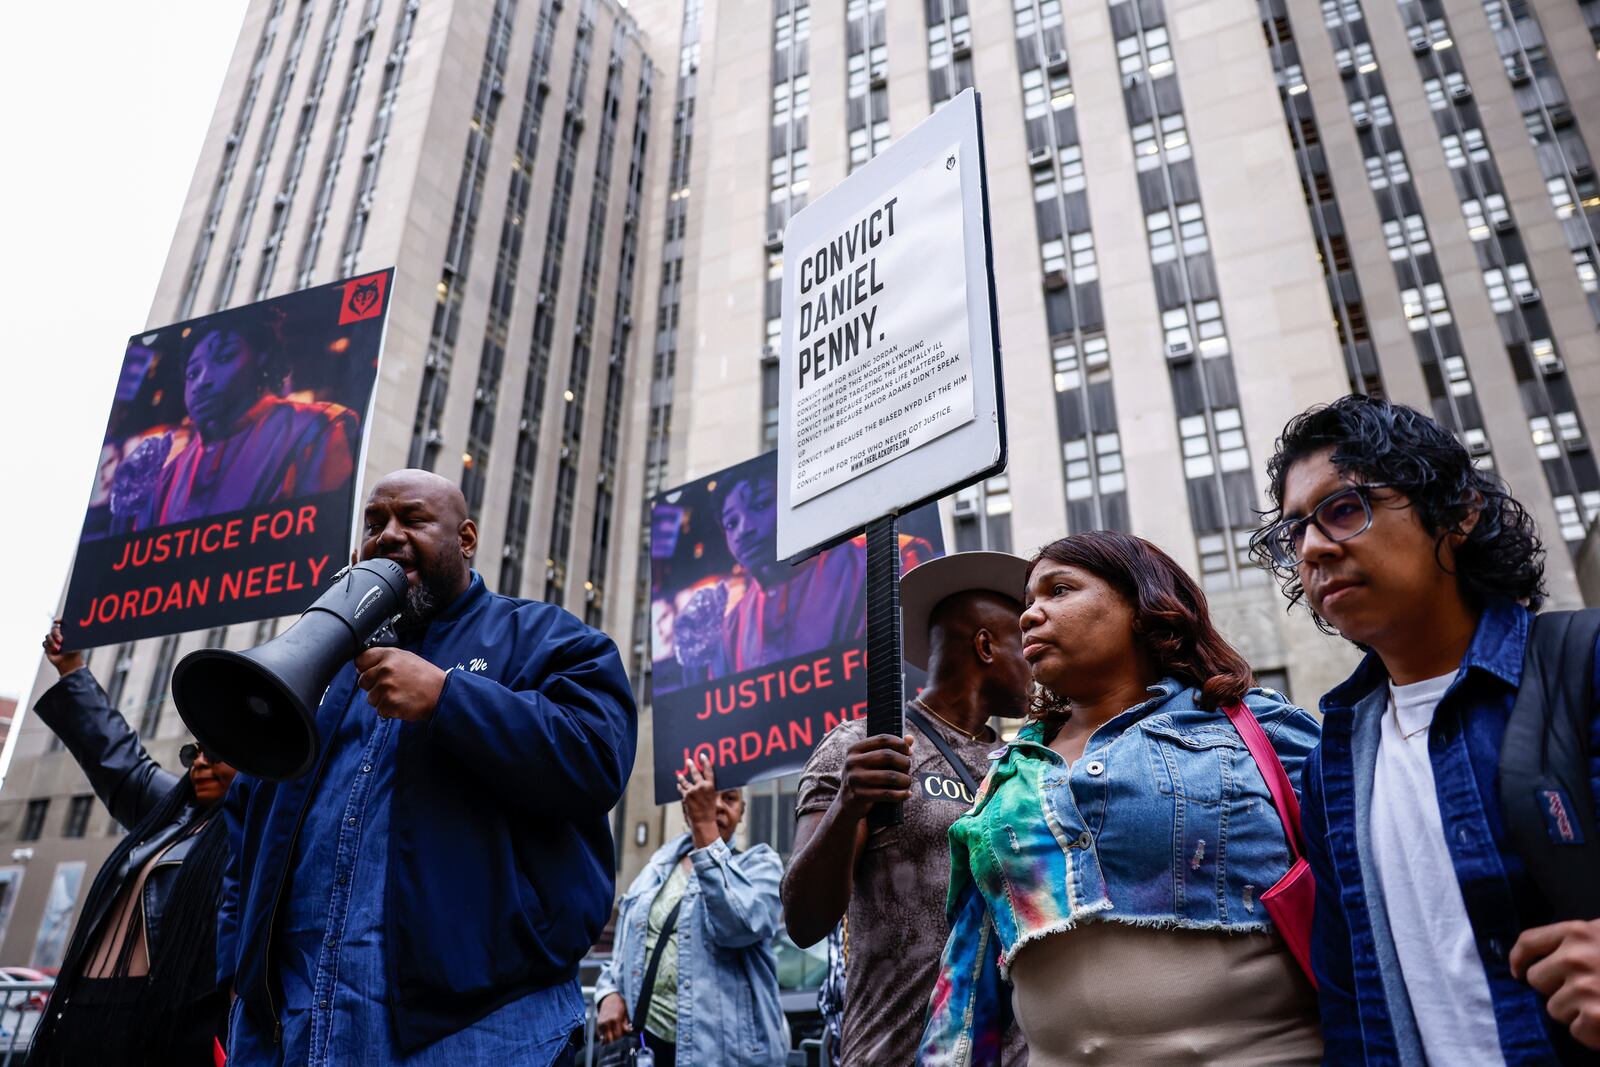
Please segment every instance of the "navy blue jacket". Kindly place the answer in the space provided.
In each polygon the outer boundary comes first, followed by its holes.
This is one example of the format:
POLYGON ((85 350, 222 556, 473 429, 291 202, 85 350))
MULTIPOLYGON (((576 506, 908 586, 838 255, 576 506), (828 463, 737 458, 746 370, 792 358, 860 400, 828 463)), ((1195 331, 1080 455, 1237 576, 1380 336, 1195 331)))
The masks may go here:
MULTIPOLYGON (((1302 822, 1317 888, 1312 961, 1318 979, 1326 1064, 1389 1067, 1423 1063, 1424 1054, 1401 973, 1371 847, 1371 800, 1382 718, 1386 710, 1388 677, 1378 656, 1371 653, 1349 679, 1322 697, 1323 739, 1304 764, 1302 822)), ((1437 707, 1429 733, 1429 748, 1444 833, 1455 869, 1438 874, 1457 881, 1488 981, 1502 1054, 1507 1067, 1555 1064, 1600 1064, 1600 1054, 1579 1048, 1562 1025, 1551 1020, 1534 989, 1511 976, 1508 956, 1522 930, 1547 922, 1544 903, 1504 833, 1498 790, 1499 751, 1520 682, 1532 614, 1512 602, 1496 601, 1486 607, 1456 676, 1437 707)), ((1596 706, 1590 720, 1596 755, 1591 765, 1591 787, 1600 798, 1600 708, 1596 706)), ((1597 693, 1600 689, 1600 653, 1597 649, 1597 693)))
MULTIPOLYGON (((387 996, 400 1045, 411 1051, 462 1028, 522 995, 572 977, 609 916, 614 890, 614 849, 607 816, 621 796, 635 756, 637 708, 614 642, 556 606, 492 594, 474 572, 470 588, 432 620, 414 652, 449 671, 435 711, 429 721, 399 724, 386 893, 387 996)), ((274 1033, 282 1000, 271 956, 273 919, 286 893, 299 825, 309 805, 337 800, 318 796, 317 772, 280 784, 238 776, 226 803, 233 852, 218 929, 219 972, 230 981, 258 1026, 274 1033)), ((323 738, 333 737, 358 680, 352 664, 335 676, 318 709, 318 729, 323 738)), ((370 710, 358 699, 350 714, 370 710)))

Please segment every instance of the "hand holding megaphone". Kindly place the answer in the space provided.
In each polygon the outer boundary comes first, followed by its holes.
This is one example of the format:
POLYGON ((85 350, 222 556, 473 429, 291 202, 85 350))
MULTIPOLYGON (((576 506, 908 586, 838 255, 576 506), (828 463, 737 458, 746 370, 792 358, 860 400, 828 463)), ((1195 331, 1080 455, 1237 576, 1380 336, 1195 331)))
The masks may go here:
MULTIPOLYGON (((368 698, 384 714, 410 719, 421 697, 399 698, 398 689, 416 676, 415 668, 394 655, 401 650, 369 647, 383 638, 404 602, 408 585, 404 568, 390 559, 368 559, 343 570, 291 628, 260 647, 239 653, 219 648, 196 650, 179 662, 172 678, 173 701, 187 727, 207 750, 247 774, 271 780, 286 780, 308 772, 315 764, 321 749, 315 714, 322 695, 338 671, 358 655, 388 653, 368 662, 389 668, 373 675, 368 698), (382 684, 382 695, 373 700, 372 692, 382 684)), ((444 680, 440 672, 422 717, 431 712, 444 680)), ((399 654, 437 673, 437 669, 406 653, 399 654)))
POLYGON ((359 673, 358 684, 367 694, 367 700, 382 717, 411 721, 424 721, 432 715, 443 689, 446 672, 411 652, 396 647, 369 647, 355 657, 354 663, 359 673))

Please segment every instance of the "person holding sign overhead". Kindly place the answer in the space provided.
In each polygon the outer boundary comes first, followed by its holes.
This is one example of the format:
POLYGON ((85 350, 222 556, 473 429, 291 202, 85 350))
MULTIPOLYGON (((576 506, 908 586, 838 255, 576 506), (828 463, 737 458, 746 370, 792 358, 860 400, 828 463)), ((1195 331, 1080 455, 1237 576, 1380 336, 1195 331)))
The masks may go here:
POLYGON ((677 772, 676 784, 689 830, 662 845, 619 902, 614 951, 595 983, 599 1038, 609 1043, 627 1037, 650 1051, 655 1067, 777 1067, 784 1063, 787 1048, 772 939, 781 925, 778 885, 783 868, 777 853, 764 843, 740 851, 731 846, 746 806, 741 789, 717 789, 713 761, 707 756, 677 772))
MULTIPOLYGON (((867 736, 865 720, 847 720, 822 739, 802 773, 797 799, 795 849, 783 886, 786 925, 798 945, 815 944, 847 916, 845 999, 840 1064, 909 1067, 916 1053, 917 1026, 933 987, 946 928, 943 918, 949 872, 948 828, 970 805, 990 752, 999 742, 987 720, 1024 714, 1030 682, 1017 621, 1026 563, 1018 557, 998 552, 967 552, 934 559, 905 573, 900 584, 906 661, 928 671, 928 687, 907 705, 909 737, 867 736), (866 815, 879 802, 905 804, 901 824, 869 832, 866 815)), ((1002 1062, 1011 1067, 1027 1059, 1019 1036, 1012 1032, 1002 1062)))

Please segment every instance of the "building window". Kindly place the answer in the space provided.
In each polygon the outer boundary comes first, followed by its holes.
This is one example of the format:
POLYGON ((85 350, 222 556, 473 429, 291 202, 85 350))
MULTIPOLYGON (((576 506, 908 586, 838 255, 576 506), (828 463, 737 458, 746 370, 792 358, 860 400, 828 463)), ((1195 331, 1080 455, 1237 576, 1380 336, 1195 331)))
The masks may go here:
POLYGON ((1356 99, 1349 102, 1351 114, 1358 127, 1374 126, 1381 127, 1392 125, 1393 117, 1386 96, 1382 94, 1376 94, 1367 99, 1356 99))
POLYGON ((1582 289, 1587 293, 1593 294, 1600 290, 1600 274, 1598 274, 1594 257, 1589 249, 1579 249, 1572 252, 1575 267, 1582 289))
POLYGON ((1443 78, 1431 78, 1424 81, 1424 89, 1430 108, 1437 111, 1449 106, 1453 94, 1467 86, 1463 73, 1452 71, 1446 73, 1443 78))
POLYGON ((1154 26, 1143 30, 1141 34, 1119 39, 1116 43, 1120 69, 1125 78, 1136 76, 1147 69, 1152 79, 1164 77, 1173 73, 1174 67, 1168 32, 1166 26, 1154 26))
POLYGON ((1152 169, 1160 164, 1163 152, 1168 163, 1177 162, 1190 158, 1192 154, 1183 113, 1164 116, 1157 121, 1140 123, 1131 128, 1136 168, 1142 171, 1152 169))
POLYGON ((23 825, 19 840, 24 841, 35 841, 40 839, 49 808, 49 798, 38 798, 27 801, 23 825))
POLYGON ((1440 138, 1447 164, 1456 169, 1466 166, 1468 162, 1485 163, 1490 160, 1490 154, 1482 130, 1477 127, 1471 127, 1463 130, 1459 135, 1449 133, 1440 138))
POLYGON ((1487 239, 1493 226, 1511 222, 1511 218, 1503 194, 1487 194, 1481 199, 1466 199, 1461 202, 1464 219, 1470 240, 1479 241, 1487 239))
POLYGON ((1391 260, 1398 261, 1408 257, 1425 255, 1432 251, 1422 216, 1418 214, 1410 214, 1401 219, 1384 220, 1383 229, 1391 260))
POLYGON ((1370 186, 1374 191, 1409 182, 1411 178, 1403 151, 1397 149, 1380 156, 1369 156, 1364 161, 1370 186))
POLYGON ((1335 53, 1336 63, 1341 70, 1353 69, 1361 73, 1372 73, 1377 67, 1371 44, 1365 40, 1356 42, 1351 46, 1337 49, 1335 53))
POLYGON ((1522 298, 1534 294, 1534 290, 1527 265, 1523 263, 1514 263, 1503 268, 1491 268, 1483 272, 1483 279, 1492 309, 1497 313, 1509 313, 1514 307, 1514 297, 1522 298))
POLYGON ((1415 332, 1427 329, 1430 323, 1436 326, 1447 325, 1451 320, 1442 284, 1438 283, 1429 283, 1420 288, 1407 288, 1401 292, 1402 306, 1410 331, 1415 332))
POLYGON ((1323 0, 1321 7, 1326 27, 1335 28, 1362 21, 1362 10, 1359 0, 1323 0))
POLYGON ((1087 438, 1077 438, 1063 443, 1067 500, 1090 499, 1097 491, 1102 494, 1122 492, 1126 487, 1119 433, 1110 432, 1093 435, 1094 463, 1090 463, 1091 440, 1087 438))
POLYGON ((1473 388, 1464 357, 1459 355, 1454 355, 1443 358, 1442 367, 1446 380, 1448 390, 1452 396, 1463 397, 1472 394, 1473 388))
POLYGON ((71 797, 66 823, 62 835, 68 838, 80 838, 85 836, 94 798, 92 794, 84 794, 71 797))
POLYGON ((1094 335, 1083 338, 1081 357, 1078 345, 1071 341, 1064 341, 1053 348, 1054 381, 1057 392, 1064 392, 1082 387, 1085 373, 1089 382, 1105 380, 1109 375, 1109 358, 1108 343, 1105 335, 1094 335))

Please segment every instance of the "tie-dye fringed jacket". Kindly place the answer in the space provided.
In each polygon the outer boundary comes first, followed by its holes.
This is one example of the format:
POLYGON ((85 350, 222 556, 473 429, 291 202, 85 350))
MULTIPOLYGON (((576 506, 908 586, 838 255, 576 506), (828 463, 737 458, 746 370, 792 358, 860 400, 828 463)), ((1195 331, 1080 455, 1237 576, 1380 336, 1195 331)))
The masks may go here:
MULTIPOLYGON (((1170 678, 1151 688, 1152 698, 1118 715, 1093 733, 1081 758, 1072 765, 1043 744, 1042 724, 1030 723, 1012 743, 991 754, 991 767, 972 808, 950 830, 952 871, 946 911, 951 925, 917 1061, 926 1067, 980 1067, 998 1063, 1003 1036, 1011 1021, 1009 966, 1022 946, 1089 921, 1113 921, 1145 926, 1243 932, 1271 928, 1259 896, 1288 870, 1291 855, 1269 792, 1242 740, 1222 712, 1202 709, 1198 691, 1170 678)), ((1245 699, 1297 787, 1301 764, 1320 738, 1318 721, 1271 690, 1251 689, 1245 699)))

